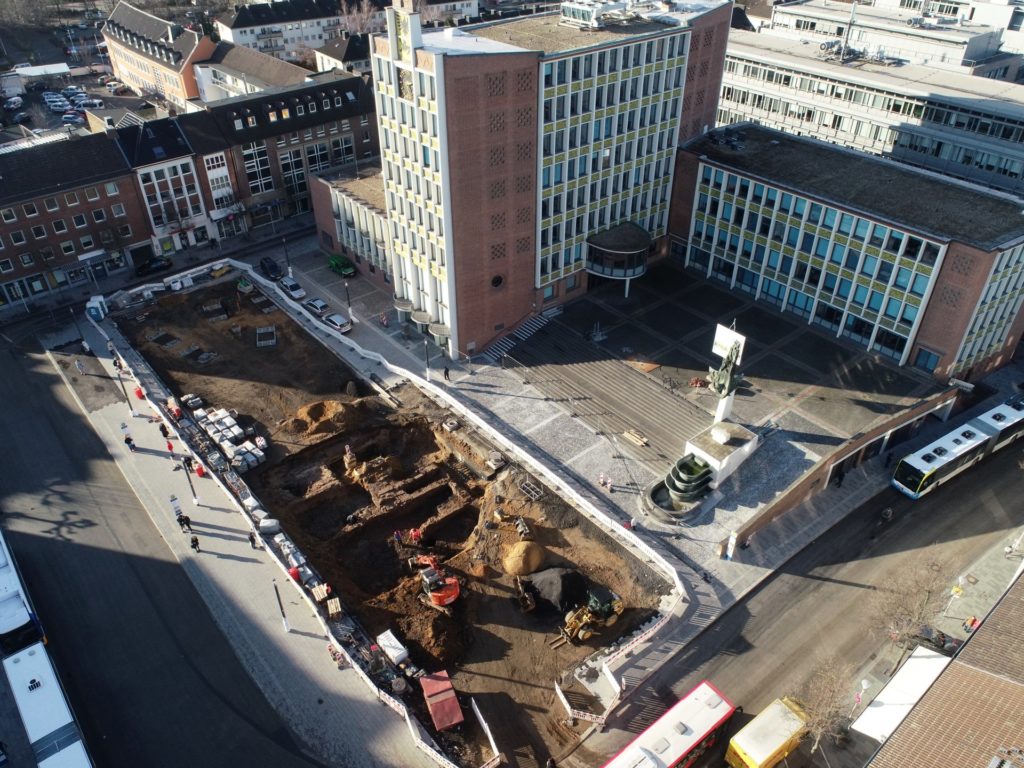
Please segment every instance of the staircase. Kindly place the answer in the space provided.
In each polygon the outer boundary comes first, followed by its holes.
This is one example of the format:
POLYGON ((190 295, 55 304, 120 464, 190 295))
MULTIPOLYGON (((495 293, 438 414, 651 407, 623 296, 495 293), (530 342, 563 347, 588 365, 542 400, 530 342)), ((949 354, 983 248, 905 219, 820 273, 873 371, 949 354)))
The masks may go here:
POLYGON ((510 334, 503 337, 490 346, 481 356, 486 361, 492 364, 496 364, 515 347, 519 341, 525 341, 542 328, 554 317, 561 313, 561 307, 557 307, 533 317, 521 325, 510 334))

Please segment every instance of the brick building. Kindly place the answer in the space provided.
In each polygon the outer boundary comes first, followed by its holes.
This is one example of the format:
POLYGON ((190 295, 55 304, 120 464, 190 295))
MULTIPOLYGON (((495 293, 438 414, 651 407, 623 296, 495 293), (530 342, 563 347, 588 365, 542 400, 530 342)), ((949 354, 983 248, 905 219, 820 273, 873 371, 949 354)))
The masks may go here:
POLYGON ((1024 330, 1024 216, 1020 199, 831 145, 743 123, 691 141, 679 152, 671 224, 673 256, 688 268, 798 316, 832 334, 944 380, 952 376, 973 381, 1009 361, 1024 330))
POLYGON ((0 154, 0 274, 0 306, 16 302, 28 302, 37 296, 90 282, 129 267, 128 251, 131 247, 147 241, 149 228, 129 163, 117 142, 107 135, 95 134, 35 146, 0 154))

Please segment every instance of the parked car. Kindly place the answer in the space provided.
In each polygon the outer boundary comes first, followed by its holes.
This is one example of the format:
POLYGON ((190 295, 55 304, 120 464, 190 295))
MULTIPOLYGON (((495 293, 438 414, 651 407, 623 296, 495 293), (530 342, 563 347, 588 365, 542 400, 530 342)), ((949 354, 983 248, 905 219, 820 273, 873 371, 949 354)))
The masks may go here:
POLYGON ((328 267, 333 271, 343 277, 353 277, 357 275, 357 271, 352 261, 343 255, 337 254, 333 254, 329 256, 328 267))
POLYGON ((342 333, 348 333, 352 328, 352 324, 349 318, 340 313, 330 313, 322 318, 322 322, 326 325, 342 333))
POLYGON ((41 95, 42 99, 47 102, 59 100, 65 100, 64 97, 59 94, 51 91, 44 91, 41 95))
POLYGON ((105 87, 111 94, 116 93, 119 88, 124 87, 124 84, 116 80, 106 82, 105 87))
POLYGON ((78 106, 87 109, 101 109, 104 107, 104 103, 101 99, 89 98, 79 102, 78 106))
POLYGON ((320 298, 312 298, 303 303, 304 308, 316 317, 322 317, 328 313, 329 308, 326 302, 320 298))
POLYGON ((70 107, 70 103, 66 102, 50 102, 49 107, 50 111, 57 114, 61 114, 66 112, 70 107))
POLYGON ((12 122, 16 124, 22 124, 32 122, 32 117, 31 113, 25 112, 20 112, 13 115, 12 122))
POLYGON ((258 267, 259 271, 267 278, 274 281, 279 280, 283 275, 283 271, 279 265, 272 257, 266 256, 260 260, 258 267))
POLYGON ((18 69, 31 67, 33 65, 29 62, 21 62, 13 65, 12 69, 16 70, 18 69))
POLYGON ((60 92, 63 97, 69 98, 79 93, 84 93, 84 89, 79 86, 70 86, 63 88, 60 92))
POLYGON ((76 114, 63 114, 61 121, 63 125, 73 125, 77 126, 85 124, 86 120, 82 117, 76 114))
POLYGON ((305 291, 293 278, 285 276, 278 282, 282 289, 288 296, 294 300, 299 300, 307 296, 305 291))
POLYGON ((927 626, 920 626, 915 635, 908 638, 906 644, 907 649, 917 646, 921 646, 949 656, 953 655, 963 644, 963 640, 949 636, 934 628, 927 626))
POLYGON ((137 276, 142 277, 171 269, 172 265, 172 261, 166 257, 159 256, 153 258, 148 261, 136 266, 135 272, 137 276))
POLYGON ((5 110, 12 111, 20 109, 23 105, 23 98, 15 96, 8 99, 4 102, 3 107, 5 110))

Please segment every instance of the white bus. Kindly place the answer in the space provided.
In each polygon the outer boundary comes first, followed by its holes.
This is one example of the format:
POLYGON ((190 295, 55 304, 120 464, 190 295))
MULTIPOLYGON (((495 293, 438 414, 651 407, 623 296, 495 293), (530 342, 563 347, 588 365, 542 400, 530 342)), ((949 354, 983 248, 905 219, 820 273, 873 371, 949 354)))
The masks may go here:
POLYGON ((63 690, 43 644, 38 642, 2 660, 4 669, 19 713, 39 768, 92 768, 92 764, 63 690))
POLYGON ((1024 396, 1017 396, 980 415, 914 453, 904 457, 896 466, 891 483, 895 488, 913 499, 917 499, 989 455, 1024 435, 1024 396))
POLYGON ((0 656, 5 656, 20 650, 44 638, 41 628, 32 610, 19 572, 2 534, 0 532, 0 656))

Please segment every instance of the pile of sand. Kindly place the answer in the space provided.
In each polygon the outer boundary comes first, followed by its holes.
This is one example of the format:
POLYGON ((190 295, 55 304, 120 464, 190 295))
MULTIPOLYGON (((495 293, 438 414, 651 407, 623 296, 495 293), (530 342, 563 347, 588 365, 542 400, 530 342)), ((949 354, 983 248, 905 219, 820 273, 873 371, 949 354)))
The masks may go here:
POLYGON ((513 576, 523 576, 534 572, 540 568, 545 558, 545 551, 543 547, 535 542, 529 541, 521 541, 512 545, 505 554, 503 558, 503 568, 506 573, 513 576))

